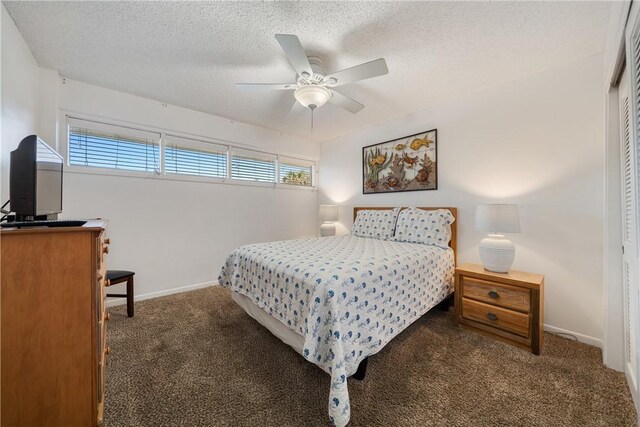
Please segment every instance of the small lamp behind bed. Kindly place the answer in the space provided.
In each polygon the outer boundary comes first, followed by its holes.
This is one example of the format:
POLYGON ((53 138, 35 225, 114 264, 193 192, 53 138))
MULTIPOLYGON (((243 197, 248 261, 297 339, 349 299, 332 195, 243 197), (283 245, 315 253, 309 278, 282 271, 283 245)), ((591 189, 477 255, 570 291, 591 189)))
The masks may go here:
POLYGON ((319 210, 319 218, 323 223, 320 228, 320 234, 322 237, 329 236, 334 236, 336 231, 335 225, 332 223, 338 220, 338 205, 320 205, 319 210))

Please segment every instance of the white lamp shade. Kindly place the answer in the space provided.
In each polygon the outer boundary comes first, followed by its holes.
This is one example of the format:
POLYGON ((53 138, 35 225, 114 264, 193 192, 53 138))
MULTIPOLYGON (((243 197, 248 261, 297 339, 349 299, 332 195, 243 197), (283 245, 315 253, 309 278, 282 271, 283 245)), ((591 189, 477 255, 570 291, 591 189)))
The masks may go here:
POLYGON ((323 106, 332 96, 332 92, 324 87, 316 85, 307 85, 297 88, 294 92, 294 96, 298 102, 308 108, 314 109, 323 106))
POLYGON ((320 205, 319 210, 319 216, 320 220, 325 221, 338 221, 338 205, 320 205))
POLYGON ((518 211, 518 206, 514 204, 484 204, 477 206, 476 210, 475 225, 476 230, 492 233, 520 233, 520 225, 518 211))

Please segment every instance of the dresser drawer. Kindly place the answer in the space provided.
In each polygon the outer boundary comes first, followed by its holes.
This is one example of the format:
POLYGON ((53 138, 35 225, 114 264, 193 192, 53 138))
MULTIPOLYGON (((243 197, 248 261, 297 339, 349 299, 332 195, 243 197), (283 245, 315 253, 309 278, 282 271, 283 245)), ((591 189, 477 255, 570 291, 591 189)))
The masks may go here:
POLYGON ((476 301, 466 298, 462 298, 462 318, 485 324, 504 331, 509 332, 527 338, 529 335, 529 315, 476 301))
POLYGON ((96 306, 96 322, 100 322, 102 318, 103 320, 105 309, 105 297, 106 295, 104 283, 105 279, 106 271, 102 271, 97 273, 96 286, 96 298, 95 302, 96 306))
POLYGON ((103 426, 104 410, 104 404, 105 382, 105 361, 104 352, 103 352, 98 366, 99 368, 99 374, 97 383, 99 400, 98 399, 97 416, 97 426, 103 426))
POLYGON ((97 379, 96 383, 97 391, 97 399, 98 403, 103 402, 104 398, 104 351, 105 347, 104 330, 104 325, 102 321, 98 326, 98 330, 97 357, 97 379))
POLYGON ((466 276, 462 278, 462 291, 463 297, 483 302, 487 304, 494 305, 513 310, 520 311, 527 314, 530 310, 530 290, 524 288, 520 288, 503 284, 499 284, 466 276))
POLYGON ((109 253, 110 238, 103 238, 103 234, 100 234, 97 238, 97 265, 99 271, 106 270, 104 263, 105 255, 109 253))

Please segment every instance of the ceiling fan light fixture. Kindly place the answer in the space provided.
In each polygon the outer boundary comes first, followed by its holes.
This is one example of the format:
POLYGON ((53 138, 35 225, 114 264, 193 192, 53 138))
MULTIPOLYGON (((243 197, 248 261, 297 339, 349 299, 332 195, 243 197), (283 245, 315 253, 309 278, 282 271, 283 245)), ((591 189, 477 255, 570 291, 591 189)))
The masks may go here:
POLYGON ((323 106, 332 96, 332 92, 328 89, 324 87, 316 85, 308 85, 297 88, 293 94, 297 101, 307 108, 314 109, 323 106))

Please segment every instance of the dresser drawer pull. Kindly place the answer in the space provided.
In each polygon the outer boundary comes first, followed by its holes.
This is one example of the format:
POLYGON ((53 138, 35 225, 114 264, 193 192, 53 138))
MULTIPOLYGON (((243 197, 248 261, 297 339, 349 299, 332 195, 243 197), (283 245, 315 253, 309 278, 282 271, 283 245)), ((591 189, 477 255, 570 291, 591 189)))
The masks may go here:
POLYGON ((103 249, 103 253, 108 254, 109 252, 109 247, 108 245, 104 245, 102 251, 103 249))
POLYGON ((110 243, 110 238, 106 238, 104 241, 104 244, 109 245, 110 243))
POLYGON ((111 315, 110 317, 110 313, 106 312, 108 313, 105 313, 104 318, 105 321, 110 321, 111 315))
POLYGON ((111 282, 110 279, 105 279, 104 283, 105 287, 107 287, 111 286, 111 282))
POLYGON ((497 315, 493 313, 488 313, 487 316, 488 319, 494 321, 498 319, 497 315))
POLYGON ((491 290, 493 291, 488 292, 488 296, 492 298, 499 298, 500 295, 495 291, 491 290))
POLYGON ((106 355, 109 355, 110 353, 110 348, 111 347, 107 346, 104 351, 105 356, 106 355))

